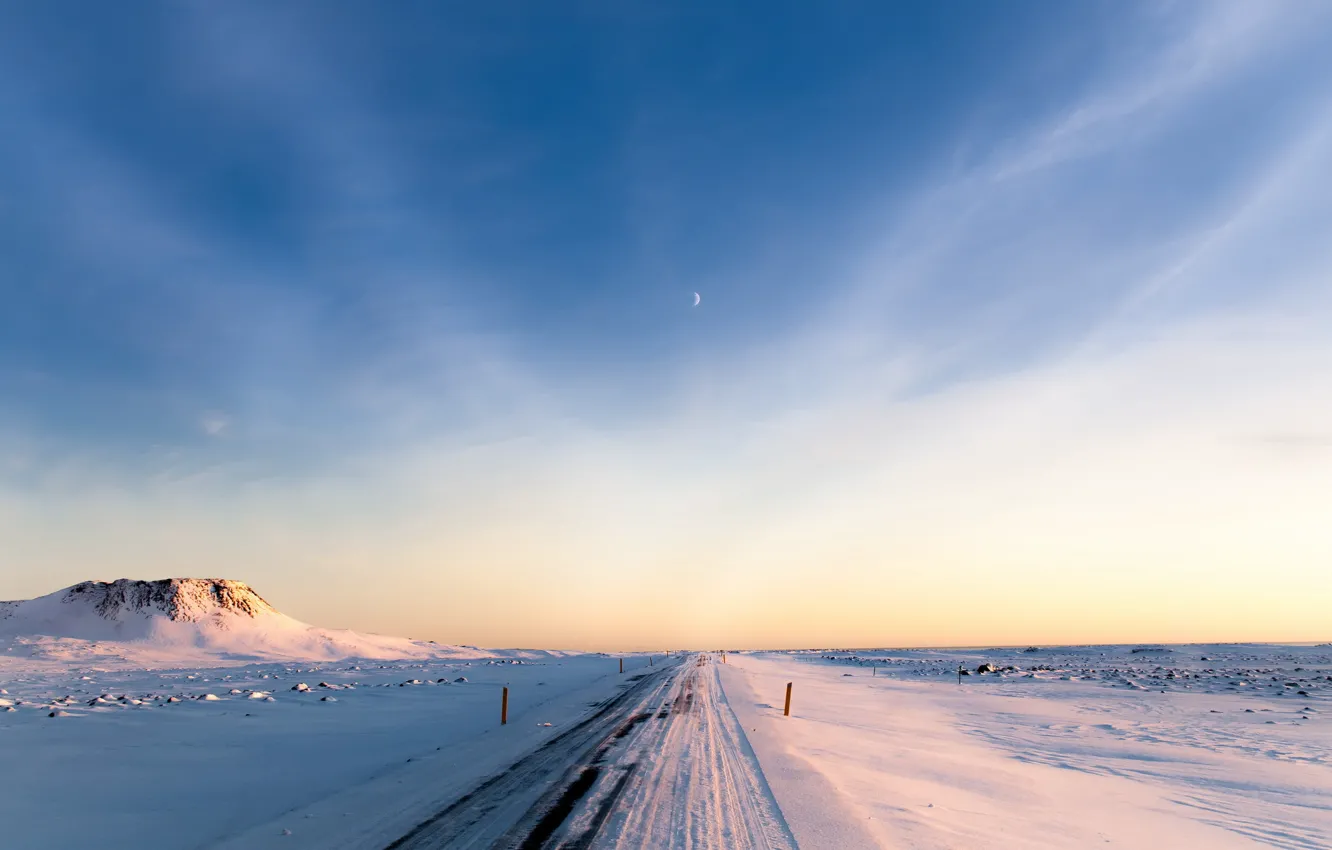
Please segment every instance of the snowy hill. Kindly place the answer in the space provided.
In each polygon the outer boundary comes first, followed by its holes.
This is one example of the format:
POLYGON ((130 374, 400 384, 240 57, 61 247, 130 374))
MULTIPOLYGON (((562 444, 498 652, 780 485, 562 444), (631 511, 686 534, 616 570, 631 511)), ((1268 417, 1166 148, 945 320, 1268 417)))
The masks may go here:
POLYGON ((244 583, 218 579, 167 579, 155 581, 121 579, 113 582, 87 581, 40 598, 17 602, 0 602, 0 635, 36 634, 92 640, 139 640, 152 638, 167 623, 188 623, 200 626, 200 632, 206 634, 208 628, 224 631, 283 616, 244 583))
POLYGON ((431 658, 475 658, 495 655, 472 648, 449 647, 397 638, 318 628, 282 614, 243 582, 220 579, 175 578, 152 581, 121 579, 112 582, 88 581, 33 600, 0 603, 0 658, 84 662, 119 662, 141 666, 167 666, 254 661, 431 658))

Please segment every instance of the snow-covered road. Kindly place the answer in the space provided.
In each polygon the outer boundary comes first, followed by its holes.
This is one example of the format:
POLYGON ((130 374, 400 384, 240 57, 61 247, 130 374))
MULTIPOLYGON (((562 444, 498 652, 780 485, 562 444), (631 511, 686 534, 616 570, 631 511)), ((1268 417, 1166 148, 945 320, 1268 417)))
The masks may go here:
POLYGON ((572 728, 447 805, 391 845, 390 850, 481 847, 610 850, 614 848, 754 848, 758 850, 794 850, 795 845, 723 693, 712 656, 701 654, 642 675, 632 686, 604 704, 572 728))
POLYGON ((714 656, 703 655, 690 662, 677 679, 670 701, 654 716, 658 722, 644 724, 640 733, 617 751, 616 765, 626 778, 611 788, 620 787, 619 799, 599 836, 589 845, 595 850, 624 850, 647 847, 681 850, 688 848, 795 848, 794 842, 724 694, 718 677, 714 656))

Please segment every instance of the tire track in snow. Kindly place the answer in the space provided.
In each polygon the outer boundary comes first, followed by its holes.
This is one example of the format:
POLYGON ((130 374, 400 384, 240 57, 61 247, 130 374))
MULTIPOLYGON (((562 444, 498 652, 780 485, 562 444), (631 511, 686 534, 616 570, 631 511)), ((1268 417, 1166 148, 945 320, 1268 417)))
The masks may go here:
POLYGON ((797 850, 795 843, 724 694, 712 658, 700 654, 686 662, 649 674, 566 732, 448 806, 390 846, 387 850, 423 850, 427 848, 491 848, 495 850, 627 850, 646 847, 677 850, 797 850))
POLYGON ((746 747, 744 735, 725 697, 714 664, 709 656, 699 656, 675 684, 676 694, 664 724, 645 730, 637 746, 627 747, 620 760, 634 765, 612 815, 587 845, 592 850, 624 850, 647 847, 680 850, 723 848, 742 850, 795 850, 796 845, 757 763, 746 747))
POLYGON ((650 705, 655 707, 678 674, 681 665, 671 665, 646 674, 620 694, 602 703, 594 712, 498 774, 486 780, 387 846, 386 850, 423 850, 441 848, 516 848, 548 846, 546 833, 556 833, 587 789, 596 784, 598 769, 590 771, 598 757, 650 705))

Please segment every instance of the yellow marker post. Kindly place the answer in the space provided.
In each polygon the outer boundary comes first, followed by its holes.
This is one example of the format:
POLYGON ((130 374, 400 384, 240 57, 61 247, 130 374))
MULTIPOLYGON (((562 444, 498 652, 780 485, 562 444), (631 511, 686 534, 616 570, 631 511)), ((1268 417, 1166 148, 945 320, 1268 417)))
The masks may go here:
POLYGON ((784 716, 790 716, 790 710, 792 690, 793 683, 788 682, 786 689, 784 716))

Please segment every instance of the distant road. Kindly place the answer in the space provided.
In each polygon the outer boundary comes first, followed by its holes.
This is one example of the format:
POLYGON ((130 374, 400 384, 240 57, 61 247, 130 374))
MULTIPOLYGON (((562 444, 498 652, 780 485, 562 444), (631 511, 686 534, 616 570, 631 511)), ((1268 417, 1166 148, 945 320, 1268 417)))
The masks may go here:
POLYGON ((699 654, 643 674, 625 691, 601 704, 580 722, 493 777, 488 778, 389 845, 385 850, 423 850, 429 848, 494 848, 498 850, 626 850, 630 848, 795 850, 795 845, 755 760, 743 745, 743 735, 723 693, 711 655, 699 654))

